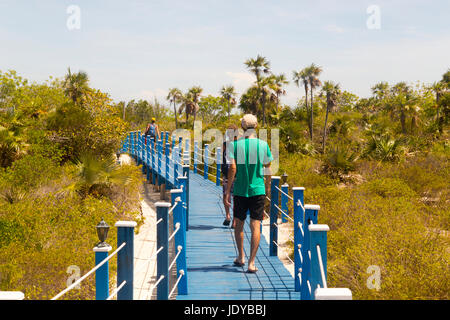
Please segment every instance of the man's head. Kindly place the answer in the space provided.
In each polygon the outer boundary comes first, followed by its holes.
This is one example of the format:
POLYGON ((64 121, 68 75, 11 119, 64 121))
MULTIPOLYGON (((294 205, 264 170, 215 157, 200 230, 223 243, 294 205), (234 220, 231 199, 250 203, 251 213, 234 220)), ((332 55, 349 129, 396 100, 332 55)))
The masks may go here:
POLYGON ((242 117, 241 122, 242 129, 247 130, 252 129, 256 129, 257 125, 257 119, 254 115, 250 114, 246 114, 242 117))
POLYGON ((151 119, 152 123, 155 123, 156 121, 156 119, 154 117, 151 119))

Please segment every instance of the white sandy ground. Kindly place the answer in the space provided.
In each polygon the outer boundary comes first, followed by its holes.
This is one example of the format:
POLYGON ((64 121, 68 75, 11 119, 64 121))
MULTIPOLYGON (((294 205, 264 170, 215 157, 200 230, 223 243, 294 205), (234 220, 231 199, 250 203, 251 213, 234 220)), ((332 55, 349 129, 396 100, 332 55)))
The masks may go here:
MULTIPOLYGON (((144 191, 141 195, 141 209, 144 219, 144 224, 140 226, 134 240, 134 290, 133 294, 135 300, 143 300, 156 299, 156 288, 152 290, 153 285, 156 281, 156 259, 149 260, 156 251, 156 210, 154 204, 160 200, 160 193, 155 190, 151 184, 144 183, 144 191)), ((292 231, 292 223, 282 223, 280 218, 278 222, 279 227, 278 238, 279 242, 278 256, 290 273, 294 275, 294 268, 293 264, 287 257, 288 253, 287 242, 289 238, 293 238, 292 231)), ((263 230, 262 235, 269 243, 269 219, 263 220, 263 230)), ((129 164, 133 160, 126 154, 122 154, 119 161, 123 164, 129 164)), ((171 284, 175 279, 175 273, 172 272, 171 284)), ((166 199, 169 199, 170 196, 167 192, 166 199)), ((169 258, 169 262, 173 258, 169 258)))

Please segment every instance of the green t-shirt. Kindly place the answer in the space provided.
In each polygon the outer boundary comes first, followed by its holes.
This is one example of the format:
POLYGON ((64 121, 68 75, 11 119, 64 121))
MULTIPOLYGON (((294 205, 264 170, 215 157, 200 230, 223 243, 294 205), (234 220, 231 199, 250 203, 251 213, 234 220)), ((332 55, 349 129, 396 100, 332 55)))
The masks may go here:
POLYGON ((269 146, 265 141, 255 138, 243 138, 231 143, 228 152, 228 157, 235 160, 237 169, 236 175, 234 183, 233 195, 247 197, 262 195, 265 195, 264 172, 264 166, 270 163, 273 159, 269 146))

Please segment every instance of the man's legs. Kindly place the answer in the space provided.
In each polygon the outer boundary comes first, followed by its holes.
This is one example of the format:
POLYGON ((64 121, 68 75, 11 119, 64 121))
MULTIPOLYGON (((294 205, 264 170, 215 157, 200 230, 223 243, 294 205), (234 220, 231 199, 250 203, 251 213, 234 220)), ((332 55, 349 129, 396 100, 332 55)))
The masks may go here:
POLYGON ((257 269, 255 265, 255 260, 257 252, 259 247, 260 239, 260 227, 261 221, 259 220, 250 219, 251 237, 251 248, 250 257, 248 263, 248 267, 249 271, 256 271, 257 269))
POLYGON ((234 231, 236 244, 237 246, 238 253, 238 257, 235 262, 244 263, 245 263, 244 244, 244 234, 243 230, 245 221, 240 220, 240 219, 235 217, 234 219, 236 223, 234 231))

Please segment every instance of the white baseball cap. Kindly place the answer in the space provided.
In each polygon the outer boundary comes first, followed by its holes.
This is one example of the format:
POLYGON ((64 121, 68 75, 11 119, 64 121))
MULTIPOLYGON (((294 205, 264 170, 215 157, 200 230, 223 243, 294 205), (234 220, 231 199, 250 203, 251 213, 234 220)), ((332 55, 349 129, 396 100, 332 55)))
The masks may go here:
POLYGON ((245 114, 241 119, 241 125, 244 130, 251 129, 255 129, 257 125, 257 119, 254 115, 250 114, 245 114))

